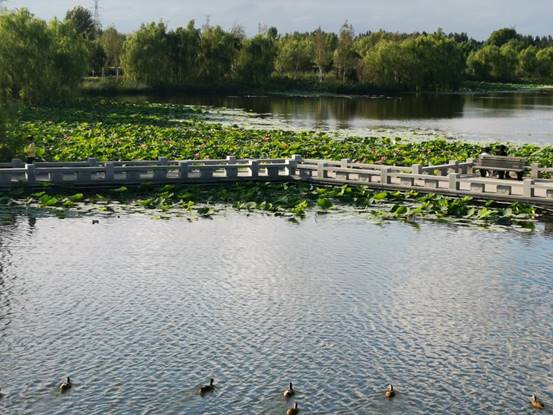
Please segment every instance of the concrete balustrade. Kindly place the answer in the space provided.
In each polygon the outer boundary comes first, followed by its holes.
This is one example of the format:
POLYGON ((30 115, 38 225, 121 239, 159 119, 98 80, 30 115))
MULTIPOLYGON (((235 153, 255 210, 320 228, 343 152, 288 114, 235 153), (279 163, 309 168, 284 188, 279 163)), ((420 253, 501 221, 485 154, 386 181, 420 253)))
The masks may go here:
POLYGON ((220 160, 170 160, 163 158, 156 160, 124 161, 110 161, 102 163, 93 158, 80 162, 41 162, 29 165, 19 160, 0 164, 0 191, 16 187, 37 187, 46 185, 80 187, 108 187, 146 183, 170 184, 211 183, 234 181, 304 181, 328 185, 364 185, 375 189, 396 190, 413 190, 425 193, 438 193, 453 196, 469 195, 476 198, 504 201, 522 201, 538 205, 553 206, 553 180, 538 178, 553 173, 553 168, 543 168, 533 164, 527 168, 527 178, 523 181, 495 179, 473 174, 474 161, 461 162, 453 160, 443 165, 422 167, 416 164, 410 167, 390 166, 353 162, 347 158, 337 161, 313 159, 304 159, 297 154, 287 159, 238 159, 232 155, 220 160))

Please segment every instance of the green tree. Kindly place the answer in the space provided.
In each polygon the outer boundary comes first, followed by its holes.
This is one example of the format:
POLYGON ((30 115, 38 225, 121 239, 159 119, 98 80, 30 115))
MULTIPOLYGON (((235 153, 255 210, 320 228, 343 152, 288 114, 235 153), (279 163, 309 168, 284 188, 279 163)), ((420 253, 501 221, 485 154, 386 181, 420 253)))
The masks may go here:
POLYGON ((493 45, 487 45, 469 55, 467 62, 468 73, 476 79, 494 81, 511 81, 515 78, 518 62, 518 55, 515 47, 511 43, 506 43, 500 47, 493 45))
POLYGON ((502 28, 491 33, 487 41, 487 44, 496 46, 500 47, 509 42, 513 40, 520 39, 520 36, 514 28, 502 28))
POLYGON ((157 23, 143 24, 140 29, 128 37, 124 43, 121 62, 125 78, 129 81, 136 84, 144 84, 148 86, 155 86, 166 85, 170 83, 172 72, 170 65, 168 40, 166 27, 164 23, 157 23))
POLYGON ((198 73, 198 63, 200 52, 200 30, 195 28, 195 21, 190 21, 186 28, 178 28, 168 34, 169 54, 169 58, 172 70, 172 74, 171 78, 173 84, 183 84, 197 79, 198 73))
POLYGON ((335 47, 335 35, 323 32, 320 27, 312 34, 313 60, 318 70, 319 78, 319 82, 323 81, 325 72, 327 72, 332 63, 332 59, 335 47))
POLYGON ((334 53, 334 63, 337 73, 338 78, 345 82, 347 77, 352 78, 357 64, 358 56, 354 48, 354 33, 352 25, 351 25, 346 22, 341 28, 339 35, 337 47, 334 53))
POLYGON ((314 65, 313 58, 313 52, 312 43, 307 36, 295 33, 297 34, 287 35, 280 39, 278 43, 278 49, 275 64, 275 69, 280 75, 289 74, 296 76, 301 73, 311 71, 314 65))
POLYGON ((275 60, 277 53, 277 49, 274 37, 266 35, 258 35, 251 39, 247 39, 243 44, 238 57, 236 70, 238 79, 242 81, 260 85, 266 83, 270 78, 274 70, 275 64, 275 60))
POLYGON ((524 78, 531 79, 535 78, 538 74, 538 63, 537 56, 538 49, 534 46, 530 46, 519 53, 519 58, 517 74, 520 77, 524 78))
POLYGON ((219 82, 231 78, 234 65, 240 46, 240 40, 231 34, 226 32, 219 26, 205 26, 201 35, 199 63, 199 76, 202 81, 219 82))
POLYGON ((118 32, 116 28, 110 27, 103 31, 99 37, 98 41, 105 53, 106 59, 106 64, 112 67, 119 68, 121 64, 121 55, 123 50, 123 46, 125 39, 125 35, 118 32))
POLYGON ((48 26, 44 21, 37 19, 26 9, 21 9, 16 11, 0 15, 0 90, 3 96, 32 103, 63 99, 75 93, 89 63, 89 53, 85 40, 79 37, 72 26, 55 20, 48 26))
POLYGON ((553 47, 546 47, 548 48, 541 49, 536 55, 538 66, 537 64, 538 72, 539 76, 544 80, 548 81, 553 80, 553 47))
POLYGON ((92 15, 89 10, 81 6, 77 6, 67 11, 65 20, 71 23, 78 34, 90 40, 94 39, 97 35, 99 31, 94 20, 92 15))

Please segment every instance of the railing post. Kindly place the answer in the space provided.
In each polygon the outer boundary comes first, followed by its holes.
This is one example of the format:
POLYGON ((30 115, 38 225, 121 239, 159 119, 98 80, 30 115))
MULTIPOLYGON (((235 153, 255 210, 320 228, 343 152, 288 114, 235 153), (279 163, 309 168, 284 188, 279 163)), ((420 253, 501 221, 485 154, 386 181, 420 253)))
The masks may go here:
POLYGON ((25 176, 26 176, 26 180, 28 184, 32 184, 36 182, 36 174, 35 165, 33 164, 26 164, 25 167, 26 171, 25 176))
POLYGON ((340 167, 343 168, 348 168, 351 161, 351 159, 346 158, 342 158, 340 162, 340 167))
MULTIPOLYGON (((154 180, 157 181, 163 181, 167 179, 167 172, 168 172, 167 168, 163 168, 165 169, 158 169, 154 170, 154 180)), ((160 157, 158 161, 158 166, 168 166, 168 159, 164 157, 160 157)))
POLYGON ((413 164, 412 167, 412 174, 416 175, 420 175, 421 173, 421 166, 418 164, 413 164))
POLYGON ((528 197, 530 198, 534 196, 533 187, 533 179, 525 179, 523 182, 523 195, 524 197, 528 197))
POLYGON ((96 158, 88 158, 88 165, 91 167, 96 167, 98 166, 98 162, 96 158))
POLYGON ((467 175, 471 175, 473 174, 473 170, 474 160, 471 158, 470 158, 466 160, 467 161, 465 162, 469 164, 466 166, 466 173, 467 175))
POLYGON ((389 171, 389 167, 382 167, 381 170, 381 183, 382 185, 386 185, 389 184, 389 174, 388 176, 389 171))
POLYGON ((454 165, 450 168, 455 172, 453 173, 459 173, 459 161, 455 160, 450 160, 449 163, 450 165, 454 165))
POLYGON ((289 176, 293 176, 297 174, 296 173, 297 164, 302 162, 303 158, 299 155, 293 155, 290 159, 286 160, 287 167, 289 176))
POLYGON ((113 181, 114 179, 114 163, 110 161, 105 163, 105 180, 108 181, 113 181))
MULTIPOLYGON (((238 169, 235 167, 229 167, 227 166, 225 169, 225 173, 227 178, 236 178, 238 175, 238 169)), ((227 156, 226 159, 226 163, 227 165, 232 165, 236 164, 236 157, 234 156, 227 156)))
POLYGON ((451 173, 448 175, 449 181, 449 190, 453 190, 455 191, 459 190, 460 186, 459 179, 458 181, 459 175, 459 173, 451 173))
POLYGON ((249 163, 250 173, 252 178, 258 177, 259 175, 259 161, 257 160, 250 160, 249 163))
POLYGON ((179 164, 179 179, 182 180, 186 180, 188 179, 189 171, 189 162, 187 161, 179 161, 178 166, 179 164))
POLYGON ((317 165, 317 178, 320 179, 324 179, 328 177, 327 170, 326 172, 327 163, 325 162, 318 162, 317 165))
POLYGON ((537 163, 532 163, 531 166, 531 176, 529 176, 533 179, 537 179, 539 176, 539 164, 537 163))

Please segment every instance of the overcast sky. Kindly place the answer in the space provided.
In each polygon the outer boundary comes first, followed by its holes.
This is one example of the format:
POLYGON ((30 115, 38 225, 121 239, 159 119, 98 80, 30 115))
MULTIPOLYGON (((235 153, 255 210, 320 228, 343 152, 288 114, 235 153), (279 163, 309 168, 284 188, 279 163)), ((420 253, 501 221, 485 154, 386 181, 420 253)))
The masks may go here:
MULTIPOLYGON (((468 32, 471 36, 481 39, 486 38, 491 31, 501 27, 515 27, 520 33, 538 35, 553 34, 553 0, 317 0, 100 0, 102 26, 115 25, 120 31, 129 32, 135 30, 143 22, 163 20, 171 27, 184 25, 191 19, 195 19, 200 26, 209 14, 211 22, 229 28, 237 24, 242 25, 250 35, 256 32, 259 23, 277 27, 280 32, 313 30, 319 26, 326 30, 337 31, 345 19, 352 23, 356 32, 383 29, 393 31, 433 31, 440 27, 447 32, 468 32)), ((63 17, 67 9, 79 4, 92 10, 94 0, 7 0, 6 5, 10 8, 26 7, 41 18, 63 17)))

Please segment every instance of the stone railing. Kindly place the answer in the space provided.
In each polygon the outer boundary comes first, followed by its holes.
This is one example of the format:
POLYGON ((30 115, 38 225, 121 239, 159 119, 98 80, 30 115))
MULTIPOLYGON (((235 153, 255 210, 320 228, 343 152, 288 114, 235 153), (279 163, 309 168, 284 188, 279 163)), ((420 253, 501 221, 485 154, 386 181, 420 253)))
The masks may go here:
POLYGON ((352 184, 381 189, 438 193, 456 196, 469 195, 477 198, 507 201, 523 201, 540 205, 553 206, 553 180, 539 179, 539 173, 553 173, 553 169, 531 165, 528 170, 529 176, 522 181, 485 178, 473 173, 473 161, 460 162, 456 161, 436 166, 425 166, 415 165, 408 167, 358 163, 345 159, 339 161, 306 159, 296 155, 288 159, 237 159, 232 156, 219 160, 170 160, 163 158, 153 161, 113 161, 101 163, 92 158, 84 162, 40 162, 33 164, 26 164, 18 160, 0 165, 0 190, 16 187, 37 187, 48 185, 67 187, 108 187, 146 183, 171 184, 208 183, 246 181, 305 181, 329 185, 352 184))

